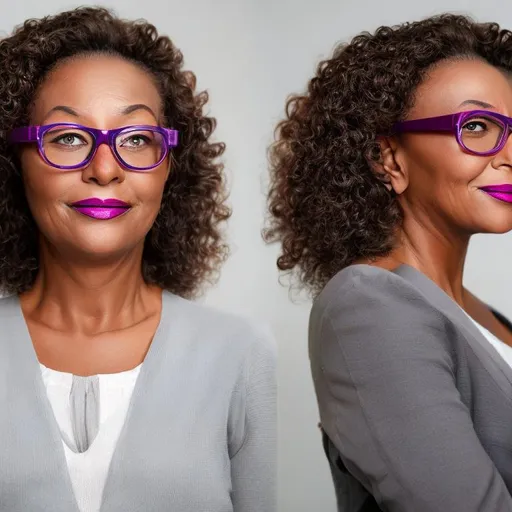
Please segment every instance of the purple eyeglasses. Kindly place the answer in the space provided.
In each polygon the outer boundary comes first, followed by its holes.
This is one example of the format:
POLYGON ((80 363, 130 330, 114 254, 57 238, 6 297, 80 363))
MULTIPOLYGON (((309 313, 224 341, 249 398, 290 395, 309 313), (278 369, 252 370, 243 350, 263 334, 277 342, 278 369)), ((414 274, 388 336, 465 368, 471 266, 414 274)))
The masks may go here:
POLYGON ((483 110, 474 110, 442 116, 399 122, 392 127, 392 132, 453 132, 459 145, 466 151, 472 154, 482 156, 491 156, 502 150, 508 140, 512 127, 512 118, 494 112, 483 110))
POLYGON ((100 144, 107 144, 120 165, 131 171, 148 171, 160 165, 167 156, 171 148, 176 147, 178 142, 178 131, 157 126, 141 125, 127 126, 110 130, 102 130, 71 123, 57 123, 41 126, 31 126, 16 128, 9 134, 9 141, 13 144, 31 143, 37 142, 40 156, 49 165, 59 169, 72 170, 86 167, 94 157, 100 144))

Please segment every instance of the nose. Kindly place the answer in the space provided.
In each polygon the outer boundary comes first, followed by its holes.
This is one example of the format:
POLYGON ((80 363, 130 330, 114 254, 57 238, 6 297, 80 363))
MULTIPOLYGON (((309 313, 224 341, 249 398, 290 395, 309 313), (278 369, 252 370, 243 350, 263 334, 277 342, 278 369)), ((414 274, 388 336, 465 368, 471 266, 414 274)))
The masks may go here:
POLYGON ((492 162, 492 166, 496 169, 505 168, 512 169, 512 141, 510 136, 511 134, 511 129, 509 126, 508 130, 506 143, 501 151, 495 155, 492 162))
POLYGON ((82 181, 89 183, 94 183, 98 185, 105 186, 113 182, 122 183, 125 178, 125 171, 119 164, 115 158, 108 144, 100 144, 91 162, 82 172, 82 181))

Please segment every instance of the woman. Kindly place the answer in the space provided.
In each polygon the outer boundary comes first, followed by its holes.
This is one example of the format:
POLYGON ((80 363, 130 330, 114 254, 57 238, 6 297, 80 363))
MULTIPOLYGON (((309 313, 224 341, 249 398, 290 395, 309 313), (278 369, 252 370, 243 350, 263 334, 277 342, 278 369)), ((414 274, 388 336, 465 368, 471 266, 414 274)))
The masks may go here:
POLYGON ((310 318, 310 358, 326 448, 332 469, 340 511, 386 510, 392 512, 486 511, 512 511, 512 325, 463 287, 463 269, 470 236, 476 233, 506 233, 512 229, 512 142, 509 137, 512 120, 512 33, 494 24, 478 24, 463 16, 442 15, 418 22, 361 34, 348 44, 339 46, 332 57, 321 64, 305 95, 292 96, 272 150, 272 184, 269 201, 272 218, 266 237, 283 243, 278 268, 296 273, 304 286, 317 295, 310 318))
POLYGON ((0 125, 4 130, 0 142, 0 286, 10 296, 0 301, 0 411, 0 509, 9 511, 98 512, 159 511, 257 512, 274 510, 275 406, 274 349, 267 336, 244 321, 189 301, 214 277, 227 252, 220 229, 229 216, 222 167, 217 160, 225 146, 210 141, 216 122, 202 113, 208 96, 194 93, 195 76, 183 70, 181 53, 149 23, 122 21, 103 9, 83 8, 26 23, 0 42, 0 125))

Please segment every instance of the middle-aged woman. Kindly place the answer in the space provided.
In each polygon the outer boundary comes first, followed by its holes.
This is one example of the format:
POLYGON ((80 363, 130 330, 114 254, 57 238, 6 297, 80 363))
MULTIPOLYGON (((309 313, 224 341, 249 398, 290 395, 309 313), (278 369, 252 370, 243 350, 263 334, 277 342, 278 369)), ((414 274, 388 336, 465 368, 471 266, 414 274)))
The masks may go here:
POLYGON ((339 45, 331 58, 321 63, 305 94, 291 97, 272 152, 271 221, 266 238, 281 241, 283 250, 278 262, 280 269, 296 272, 303 285, 317 294, 310 318, 310 355, 325 444, 333 475, 340 512, 384 510, 391 512, 511 512, 512 504, 512 324, 463 287, 463 270, 470 237, 476 233, 506 233, 512 229, 512 141, 509 137, 512 124, 512 33, 494 24, 479 24, 463 16, 442 15, 358 36, 348 44, 339 45))
POLYGON ((0 301, 0 510, 11 512, 273 512, 275 508, 275 405, 274 346, 266 333, 246 321, 189 301, 214 277, 227 252, 220 228, 229 215, 220 156, 225 146, 210 140, 216 122, 202 113, 207 96, 195 93, 195 75, 182 70, 182 54, 149 23, 122 21, 104 9, 83 8, 26 23, 0 42, 0 287, 7 296, 0 301))

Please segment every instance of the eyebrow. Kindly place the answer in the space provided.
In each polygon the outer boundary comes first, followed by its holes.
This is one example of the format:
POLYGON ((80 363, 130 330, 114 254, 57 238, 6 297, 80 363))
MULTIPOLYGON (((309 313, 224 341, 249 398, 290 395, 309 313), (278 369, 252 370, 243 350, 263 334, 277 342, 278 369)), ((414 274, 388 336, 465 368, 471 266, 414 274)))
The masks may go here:
POLYGON ((478 100, 473 99, 469 99, 464 101, 458 106, 460 107, 469 104, 473 104, 483 108, 496 108, 491 104, 478 100))
POLYGON ((138 110, 144 110, 152 114, 155 119, 157 119, 157 117, 154 111, 148 106, 144 104, 134 104, 121 109, 121 115, 128 115, 138 110))
POLYGON ((62 105, 58 105, 54 107, 44 116, 43 122, 54 112, 59 111, 64 112, 70 115, 77 117, 79 117, 79 115, 73 108, 66 106, 62 105))
MULTIPOLYGON (((148 106, 144 104, 134 104, 123 108, 119 112, 120 115, 128 115, 138 110, 144 110, 150 113, 156 120, 158 119, 156 115, 152 109, 148 106)), ((50 110, 46 115, 43 121, 47 119, 52 113, 58 111, 66 113, 75 117, 79 117, 79 113, 71 107, 63 105, 57 105, 50 110)))

